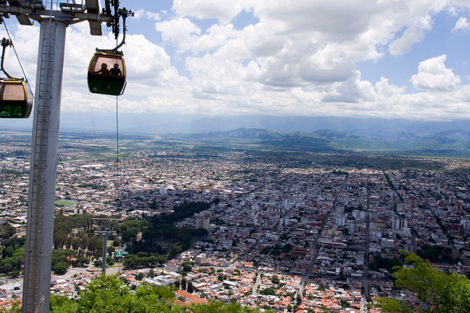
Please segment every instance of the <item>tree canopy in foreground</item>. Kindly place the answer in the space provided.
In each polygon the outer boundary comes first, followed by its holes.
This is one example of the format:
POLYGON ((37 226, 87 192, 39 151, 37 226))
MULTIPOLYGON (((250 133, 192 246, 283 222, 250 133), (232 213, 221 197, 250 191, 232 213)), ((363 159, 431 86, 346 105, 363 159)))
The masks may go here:
POLYGON ((396 287, 404 289, 416 293, 418 301, 414 307, 407 304, 400 300, 384 298, 379 299, 378 302, 381 307, 382 312, 393 312, 402 313, 415 312, 438 313, 449 313, 470 312, 470 280, 465 276, 454 273, 450 274, 432 266, 428 260, 425 260, 413 253, 409 253, 405 259, 405 265, 396 269, 394 274, 397 279, 395 283, 396 287))
MULTIPOLYGON (((161 287, 143 284, 133 290, 122 280, 114 276, 102 276, 90 283, 85 291, 80 292, 80 298, 76 300, 70 300, 69 298, 62 296, 51 295, 51 313, 168 313, 256 313, 261 311, 247 308, 235 303, 231 303, 225 304, 218 301, 210 301, 209 304, 194 304, 188 307, 180 304, 176 300, 174 290, 168 287, 161 287)), ((11 313, 21 312, 21 308, 16 307, 8 312, 11 313)))

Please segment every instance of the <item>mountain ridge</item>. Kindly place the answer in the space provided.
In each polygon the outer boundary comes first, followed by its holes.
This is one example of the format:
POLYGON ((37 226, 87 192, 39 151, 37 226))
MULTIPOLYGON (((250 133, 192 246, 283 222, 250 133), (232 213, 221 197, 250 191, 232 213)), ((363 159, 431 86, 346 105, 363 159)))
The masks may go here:
MULTIPOLYGON (((130 113, 119 115, 119 135, 159 136, 167 139, 196 141, 223 144, 256 144, 288 149, 299 149, 306 148, 311 151, 371 151, 423 153, 427 154, 437 152, 446 154, 461 153, 470 154, 470 122, 466 120, 448 121, 414 121, 394 119, 335 117, 308 117, 298 116, 278 117, 262 115, 227 116, 212 116, 181 114, 142 114, 130 113)), ((84 137, 98 137, 105 133, 114 134, 116 129, 114 112, 99 112, 92 115, 61 113, 61 134, 73 132, 84 137)), ((0 130, 13 131, 23 130, 31 132, 33 118, 26 120, 2 120, 0 130)))
MULTIPOLYGON (((323 130, 329 130, 337 132, 342 132, 352 135, 364 136, 383 139, 401 132, 407 132, 419 136, 432 135, 438 132, 456 130, 470 132, 470 120, 442 121, 418 121, 399 119, 337 117, 320 116, 316 117, 298 116, 289 116, 281 117, 262 115, 212 116, 193 114, 182 114, 154 113, 150 112, 146 114, 134 113, 119 113, 119 130, 123 133, 148 134, 157 135, 171 133, 205 133, 227 131, 243 128, 268 129, 281 133, 286 133, 298 131, 307 132, 313 132, 323 130)), ((115 123, 116 119, 115 112, 72 113, 68 112, 61 112, 61 131, 74 131, 88 133, 108 131, 115 131, 115 123)), ((20 129, 31 130, 33 118, 24 120, 18 119, 10 120, 2 118, 0 129, 20 129)))
POLYGON ((231 131, 196 134, 166 134, 161 137, 167 140, 175 140, 215 144, 230 145, 237 144, 241 145, 251 144, 289 149, 306 149, 310 151, 322 152, 347 151, 380 151, 384 152, 403 151, 422 153, 451 153, 455 152, 464 153, 470 153, 470 132, 454 130, 450 131, 439 132, 434 135, 419 136, 408 132, 400 132, 395 136, 384 139, 374 138, 364 136, 352 135, 347 133, 328 130, 322 130, 310 133, 306 132, 292 132, 284 134, 270 130, 253 128, 252 129, 240 128, 231 131))

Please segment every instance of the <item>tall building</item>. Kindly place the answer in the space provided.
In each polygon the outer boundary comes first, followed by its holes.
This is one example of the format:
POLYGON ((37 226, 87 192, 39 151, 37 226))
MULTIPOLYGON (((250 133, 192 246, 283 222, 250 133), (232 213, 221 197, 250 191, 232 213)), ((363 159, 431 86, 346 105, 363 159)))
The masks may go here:
POLYGON ((208 211, 203 211, 195 215, 196 220, 195 227, 196 229, 201 228, 203 228, 207 230, 208 231, 210 231, 210 212, 208 211))
POLYGON ((408 219, 405 219, 400 217, 392 216, 391 221, 391 228, 399 230, 409 228, 409 224, 408 219))
POLYGON ((336 224, 339 226, 345 226, 346 222, 346 216, 342 214, 338 214, 336 218, 336 224))

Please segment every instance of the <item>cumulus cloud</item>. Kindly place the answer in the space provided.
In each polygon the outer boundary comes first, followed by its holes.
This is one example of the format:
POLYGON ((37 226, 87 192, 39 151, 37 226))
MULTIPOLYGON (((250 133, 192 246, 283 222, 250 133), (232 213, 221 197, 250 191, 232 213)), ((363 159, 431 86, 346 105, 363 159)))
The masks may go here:
POLYGON ((161 18, 159 13, 152 12, 142 9, 138 9, 140 10, 135 11, 134 18, 138 20, 144 18, 146 18, 152 20, 159 21, 161 18))
POLYGON ((263 84, 288 88, 313 83, 329 83, 345 81, 354 77, 358 62, 370 60, 376 61, 384 55, 383 46, 389 46, 390 53, 397 55, 407 53, 415 43, 420 42, 432 27, 432 15, 446 8, 447 0, 392 1, 352 0, 347 2, 315 0, 278 0, 267 3, 261 0, 243 1, 227 1, 175 0, 172 8, 176 14, 174 18, 158 23, 156 27, 162 34, 163 40, 175 45, 180 52, 190 51, 195 52, 215 50, 211 53, 214 57, 255 64, 258 70, 255 78, 252 65, 249 74, 244 76, 263 84), (251 12, 260 22, 235 31, 230 22, 242 11, 251 12), (187 18, 199 19, 217 19, 222 25, 214 24, 204 32, 187 18), (403 34, 399 38, 395 36, 403 30, 403 34))
POLYGON ((450 0, 449 3, 449 9, 453 11, 458 11, 460 7, 461 8, 470 8, 470 3, 466 0, 450 0))
POLYGON ((233 114, 248 113, 281 114, 367 115, 397 117, 408 112, 420 112, 422 117, 436 118, 439 109, 431 106, 431 101, 436 105, 448 99, 447 90, 454 90, 458 95, 460 78, 442 64, 437 72, 421 64, 418 74, 414 75, 412 81, 415 87, 425 91, 415 94, 406 94, 406 87, 390 84, 388 79, 383 77, 374 84, 361 78, 357 63, 363 61, 377 61, 388 52, 395 55, 405 54, 421 41, 432 28, 434 15, 451 6, 447 0, 389 1, 355 0, 345 2, 313 0, 275 0, 268 3, 262 0, 240 1, 195 1, 175 0, 172 9, 175 14, 156 24, 164 41, 176 47, 179 52, 191 52, 182 59, 189 74, 187 84, 191 94, 189 103, 201 113, 229 112, 233 114), (236 30, 231 23, 242 11, 251 12, 258 22, 236 30), (199 28, 198 20, 205 20, 207 28, 199 28), (432 82, 426 82, 430 75, 432 82), (423 112, 424 106, 429 114, 423 112))
POLYGON ((192 23, 189 19, 185 18, 176 18, 171 20, 162 22, 156 23, 156 30, 161 32, 163 41, 172 42, 178 47, 183 50, 189 49, 192 43, 196 40, 198 35, 201 34, 201 30, 196 24, 192 23))
POLYGON ((322 101, 329 102, 334 102, 357 103, 373 101, 377 100, 377 95, 372 84, 368 81, 361 80, 361 73, 356 70, 354 76, 348 80, 344 82, 336 84, 333 89, 331 93, 326 96, 322 101))
POLYGON ((230 60, 226 60, 215 58, 209 55, 206 55, 201 58, 187 58, 186 65, 193 78, 193 88, 196 93, 201 94, 222 95, 247 95, 247 90, 248 86, 243 81, 245 70, 242 64, 230 60))
POLYGON ((232 24, 224 25, 215 24, 209 27, 205 33, 194 41, 191 49, 198 51, 206 51, 214 49, 223 45, 232 37, 234 29, 232 24))
POLYGON ((454 27, 451 32, 453 33, 459 31, 466 31, 470 30, 470 24, 466 17, 461 17, 456 23, 454 27))
POLYGON ((406 90, 406 86, 402 87, 401 87, 394 85, 389 84, 389 82, 387 78, 381 77, 380 81, 376 82, 375 87, 379 96, 384 97, 388 97, 393 96, 400 95, 404 94, 406 90))
POLYGON ((227 24, 243 10, 249 6, 250 0, 240 0, 236 1, 228 0, 174 0, 172 8, 178 16, 189 16, 201 19, 218 19, 222 24, 227 24))
POLYGON ((412 25, 406 29, 402 36, 394 41, 390 45, 390 53, 394 55, 400 55, 409 52, 411 49, 412 45, 423 40, 425 36, 425 32, 432 29, 431 17, 429 15, 420 19, 416 24, 412 25))
POLYGON ((418 69, 418 73, 412 76, 411 81, 416 89, 425 89, 445 91, 449 91, 454 90, 461 81, 459 76, 454 74, 452 70, 445 67, 444 63, 447 57, 446 55, 442 55, 437 57, 426 60, 419 63, 418 69))
POLYGON ((231 24, 225 25, 215 24, 209 27, 204 34, 201 35, 201 29, 187 19, 178 19, 167 22, 157 23, 156 29, 162 33, 162 37, 165 42, 169 42, 175 44, 178 48, 180 52, 191 51, 210 51, 223 45, 233 36, 233 25, 231 24))

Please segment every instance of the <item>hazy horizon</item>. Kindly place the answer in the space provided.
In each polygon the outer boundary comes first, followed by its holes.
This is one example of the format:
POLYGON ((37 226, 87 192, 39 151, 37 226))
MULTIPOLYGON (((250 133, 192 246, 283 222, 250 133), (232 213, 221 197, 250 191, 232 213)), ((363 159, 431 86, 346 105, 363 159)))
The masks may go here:
MULTIPOLYGON (((470 133, 470 120, 440 121, 413 121, 402 119, 361 118, 292 116, 280 117, 264 115, 240 115, 232 116, 228 115, 220 116, 157 113, 141 114, 124 113, 119 115, 119 132, 129 134, 163 135, 172 133, 179 134, 223 132, 242 128, 251 129, 265 129, 281 133, 300 132, 311 132, 323 130, 329 130, 370 137, 385 137, 399 133, 410 133, 421 136, 431 135, 445 131, 457 130, 470 133)), ((60 132, 76 132, 91 135, 102 132, 116 132, 116 117, 114 112, 104 113, 96 113, 92 115, 79 115, 72 113, 62 112, 61 118, 60 132)), ((8 120, 4 119, 0 125, 0 130, 10 130, 31 131, 33 121, 32 117, 26 120, 8 120)))

